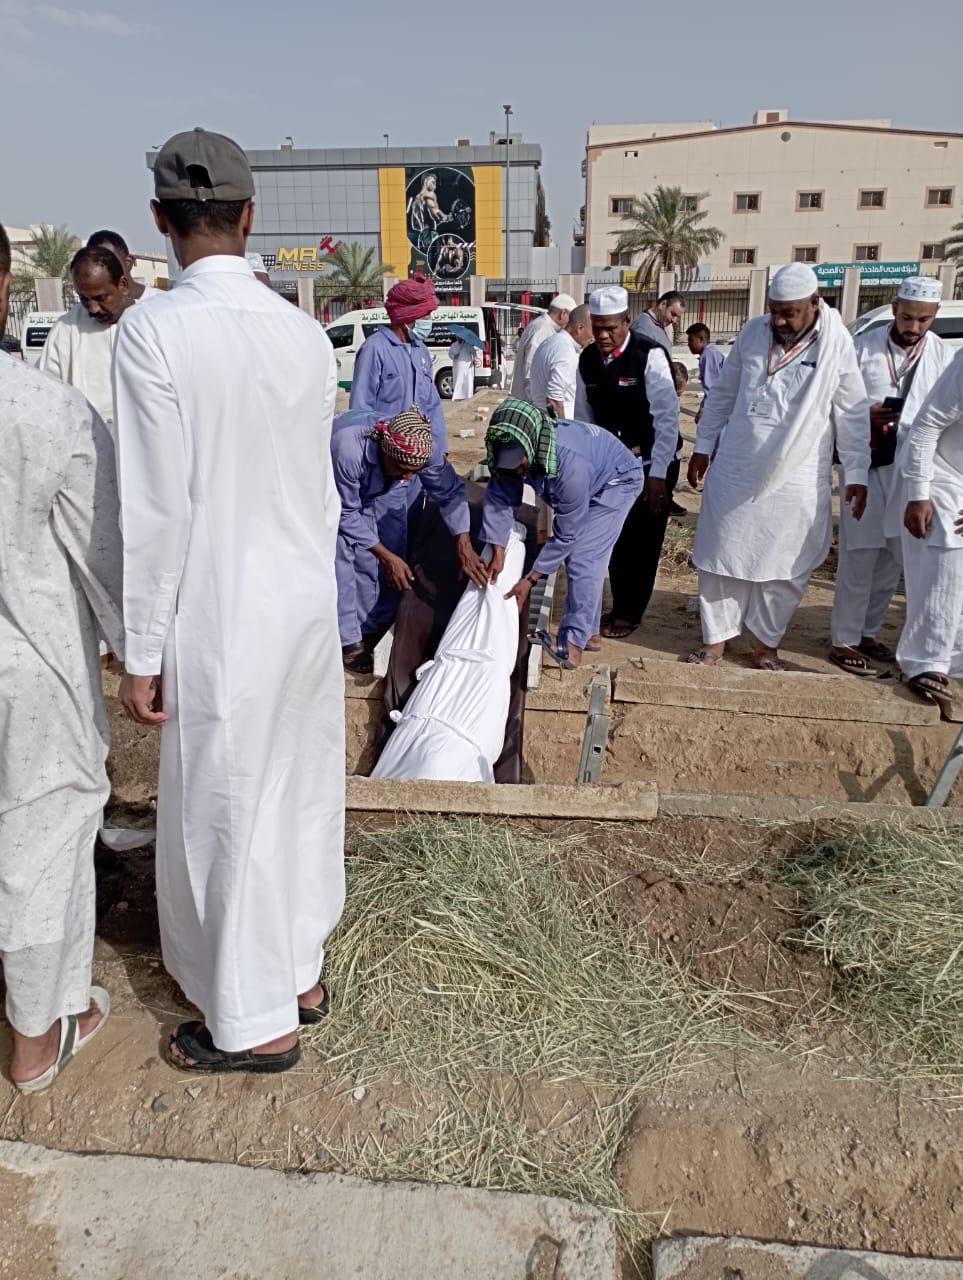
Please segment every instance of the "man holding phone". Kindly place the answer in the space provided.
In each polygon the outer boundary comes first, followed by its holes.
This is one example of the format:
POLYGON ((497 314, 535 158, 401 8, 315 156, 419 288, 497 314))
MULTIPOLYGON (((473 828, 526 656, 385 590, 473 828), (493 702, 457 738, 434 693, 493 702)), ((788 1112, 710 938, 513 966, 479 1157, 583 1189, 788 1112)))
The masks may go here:
POLYGON ((901 576, 900 532, 903 508, 900 464, 909 428, 935 382, 951 360, 954 352, 932 331, 942 294, 941 280, 934 277, 911 277, 904 280, 893 303, 893 324, 878 326, 854 338, 854 345, 870 404, 868 425, 871 443, 871 465, 865 514, 858 523, 844 506, 840 516, 839 553, 832 621, 831 661, 843 670, 862 677, 879 674, 870 661, 893 663, 896 654, 876 639, 901 576))

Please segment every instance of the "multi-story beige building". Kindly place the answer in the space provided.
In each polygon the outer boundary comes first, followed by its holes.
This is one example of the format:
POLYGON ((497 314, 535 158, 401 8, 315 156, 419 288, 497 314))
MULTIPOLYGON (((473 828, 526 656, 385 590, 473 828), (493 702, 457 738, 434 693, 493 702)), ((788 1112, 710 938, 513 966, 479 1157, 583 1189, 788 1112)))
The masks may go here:
POLYGON ((817 265, 867 263, 866 277, 874 274, 871 263, 919 264, 934 271, 943 260, 943 244, 955 223, 963 219, 963 134, 902 129, 885 120, 817 122, 790 120, 786 110, 762 110, 747 127, 719 128, 707 122, 592 127, 588 134, 586 162, 585 268, 632 267, 639 261, 616 253, 617 235, 627 227, 621 216, 633 201, 660 186, 681 188, 689 202, 707 215, 703 225, 718 227, 726 236, 720 248, 704 260, 699 274, 718 280, 746 276, 753 267, 773 267, 795 260, 817 265))

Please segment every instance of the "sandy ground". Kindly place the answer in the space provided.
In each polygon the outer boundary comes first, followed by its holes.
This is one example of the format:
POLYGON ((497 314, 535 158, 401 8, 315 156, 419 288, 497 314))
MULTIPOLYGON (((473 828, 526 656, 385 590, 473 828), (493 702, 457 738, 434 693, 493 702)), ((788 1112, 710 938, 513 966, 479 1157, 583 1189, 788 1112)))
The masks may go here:
MULTIPOLYGON (((653 1230, 737 1234, 808 1243, 952 1256, 963 1252, 963 1128, 952 1104, 926 1100, 918 1090, 887 1091, 860 1079, 866 1065, 862 1051, 830 1024, 813 1025, 811 1011, 831 991, 832 975, 786 937, 796 920, 795 899, 761 872, 734 881, 731 872, 752 838, 744 828, 722 822, 664 820, 635 827, 587 828, 593 877, 619 881, 617 908, 627 930, 640 931, 669 963, 691 963, 708 984, 727 980, 735 1001, 742 989, 769 994, 746 1015, 756 1031, 772 1037, 791 1031, 799 1047, 792 1052, 718 1064, 684 1080, 669 1074, 667 1086, 644 1093, 623 1138, 615 1173, 629 1204, 650 1216, 653 1230), (719 879, 681 880, 652 862, 704 852, 719 879)), ((127 855, 118 898, 100 926, 94 976, 113 994, 114 1012, 102 1035, 48 1094, 26 1099, 0 1080, 0 1136, 68 1150, 136 1153, 302 1170, 338 1170, 330 1152, 347 1140, 376 1142, 390 1153, 398 1115, 435 1104, 430 1088, 416 1099, 400 1081, 379 1077, 376 1063, 365 1064, 363 1081, 309 1049, 297 1070, 283 1077, 192 1078, 165 1065, 158 1052, 171 1025, 192 1012, 160 965, 150 851, 127 855)), ((0 1244, 0 1275, 47 1278, 46 1241, 23 1225, 0 1244), (29 1255, 34 1271, 17 1264, 29 1255)), ((592 1123, 578 1086, 554 1083, 527 1097, 524 1106, 584 1127, 592 1123)), ((0 1185, 8 1210, 14 1209, 19 1188, 0 1185)), ((0 1038, 0 1068, 6 1069, 6 1036, 0 1038)))

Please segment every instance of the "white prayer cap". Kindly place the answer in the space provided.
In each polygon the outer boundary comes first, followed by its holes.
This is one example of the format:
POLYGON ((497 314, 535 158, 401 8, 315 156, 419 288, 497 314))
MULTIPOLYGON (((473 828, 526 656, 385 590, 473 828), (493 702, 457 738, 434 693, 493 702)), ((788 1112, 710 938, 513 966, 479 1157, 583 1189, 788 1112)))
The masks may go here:
POLYGON ((600 288, 591 293, 589 299, 590 315, 595 316, 603 316, 620 315, 628 312, 629 306, 628 294, 625 288, 614 285, 600 288))
POLYGON ((247 253, 246 258, 248 264, 255 273, 262 273, 267 274, 267 270, 262 255, 255 253, 247 253))
POLYGON ((550 305, 550 309, 554 309, 570 311, 574 310, 578 304, 575 298, 568 294, 564 293, 559 293, 552 301, 550 305))
POLYGON ((811 267, 802 263, 793 263, 779 269, 770 279, 769 296, 772 301, 789 302, 807 299, 818 293, 819 287, 818 277, 811 267))
POLYGON ((933 304, 939 304, 942 300, 942 283, 938 277, 929 277, 918 276, 905 278, 902 282, 896 298, 908 301, 933 304))

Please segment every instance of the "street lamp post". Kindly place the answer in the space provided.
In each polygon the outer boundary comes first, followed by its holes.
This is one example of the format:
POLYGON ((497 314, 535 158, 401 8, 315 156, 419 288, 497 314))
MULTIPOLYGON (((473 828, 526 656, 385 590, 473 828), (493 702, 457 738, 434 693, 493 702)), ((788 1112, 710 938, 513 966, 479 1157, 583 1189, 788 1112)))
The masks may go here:
POLYGON ((506 303, 510 305, 511 283, 510 236, 510 171, 511 167, 510 156, 510 118, 513 113, 511 104, 505 104, 503 108, 505 115, 505 281, 506 303))

